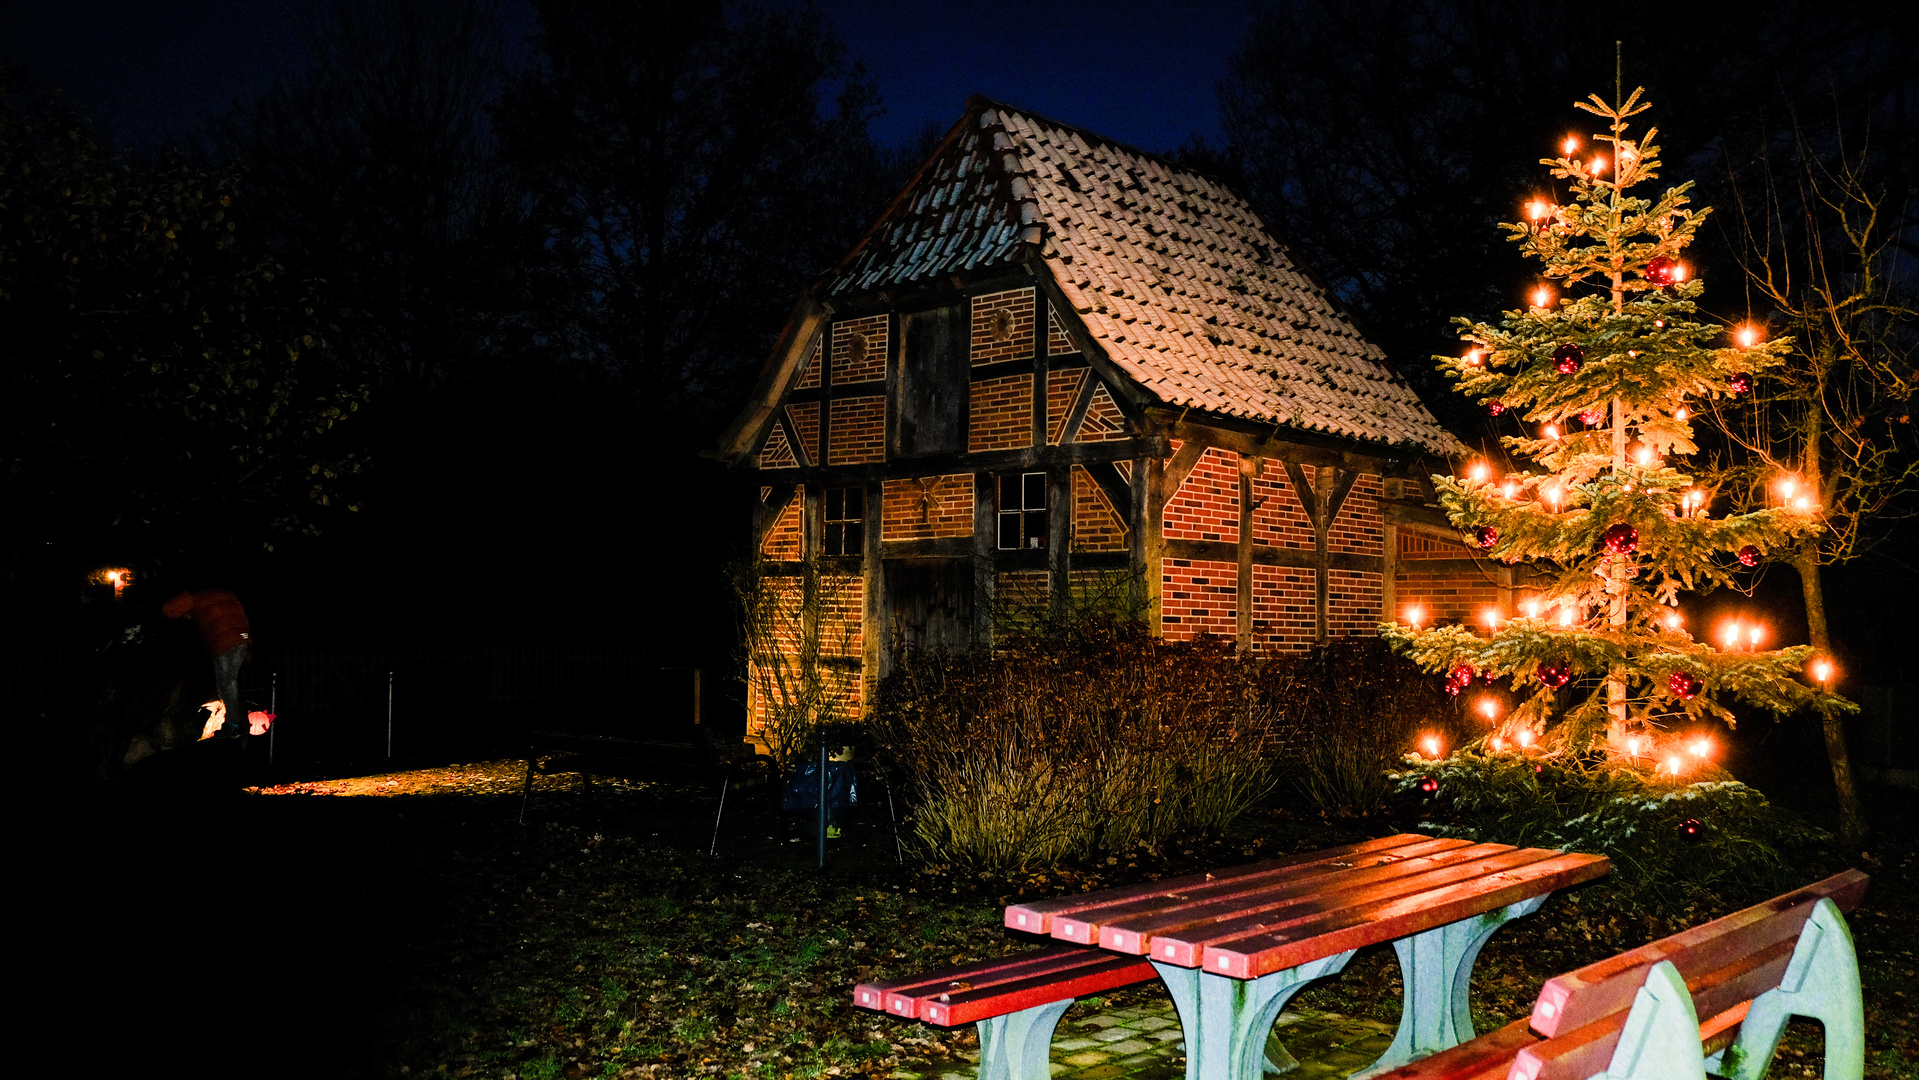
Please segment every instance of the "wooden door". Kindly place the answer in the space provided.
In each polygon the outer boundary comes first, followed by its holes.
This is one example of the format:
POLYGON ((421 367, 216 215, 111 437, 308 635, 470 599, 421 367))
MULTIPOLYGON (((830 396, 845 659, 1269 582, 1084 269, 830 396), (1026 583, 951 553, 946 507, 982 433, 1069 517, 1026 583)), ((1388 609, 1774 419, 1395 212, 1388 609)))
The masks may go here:
POLYGON ((884 573, 888 623, 886 665, 889 670, 895 658, 904 650, 963 651, 973 646, 974 575, 971 558, 946 559, 899 559, 886 561, 884 573))

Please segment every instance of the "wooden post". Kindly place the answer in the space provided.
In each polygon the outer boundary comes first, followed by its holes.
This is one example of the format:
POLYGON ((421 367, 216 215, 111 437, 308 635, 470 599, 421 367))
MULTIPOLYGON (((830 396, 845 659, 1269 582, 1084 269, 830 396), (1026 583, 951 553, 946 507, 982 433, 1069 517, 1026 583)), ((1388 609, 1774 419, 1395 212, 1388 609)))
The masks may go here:
POLYGON ((884 675, 887 664, 886 624, 889 618, 885 597, 884 567, 881 552, 883 537, 883 482, 873 480, 864 486, 866 505, 862 528, 863 627, 861 656, 862 716, 868 716, 876 696, 878 680, 884 675))
POLYGON ((1238 650, 1242 653, 1250 652, 1252 647, 1254 575, 1253 568, 1254 541, 1253 530, 1253 482, 1263 466, 1263 458, 1241 454, 1238 483, 1238 528, 1236 606, 1236 633, 1238 650))
POLYGON ((1396 577, 1398 570, 1397 547, 1397 526, 1389 523, 1383 525, 1382 553, 1382 609, 1380 622, 1391 622, 1397 620, 1396 577))
POLYGON ((1136 459, 1134 480, 1139 492, 1136 502, 1142 508, 1143 518, 1138 524, 1135 536, 1136 559, 1143 571, 1146 609, 1149 631, 1155 636, 1162 634, 1161 595, 1164 549, 1163 525, 1165 498, 1161 492, 1165 477, 1164 460, 1155 456, 1136 459))
POLYGON ((1031 445, 1037 447, 1046 446, 1049 425, 1048 406, 1049 374, 1050 368, 1047 347, 1047 300, 1036 288, 1034 305, 1035 327, 1032 344, 1033 371, 1031 401, 1031 445))
POLYGON ((978 471, 973 477, 975 509, 973 542, 974 586, 973 635, 975 648, 990 649, 994 646, 994 606, 996 602, 997 569, 996 564, 997 542, 997 484, 995 474, 978 471))
POLYGON ((1056 624, 1065 618, 1070 606, 1070 551, 1073 504, 1072 465, 1054 465, 1047 470, 1048 502, 1048 530, 1049 616, 1056 624))

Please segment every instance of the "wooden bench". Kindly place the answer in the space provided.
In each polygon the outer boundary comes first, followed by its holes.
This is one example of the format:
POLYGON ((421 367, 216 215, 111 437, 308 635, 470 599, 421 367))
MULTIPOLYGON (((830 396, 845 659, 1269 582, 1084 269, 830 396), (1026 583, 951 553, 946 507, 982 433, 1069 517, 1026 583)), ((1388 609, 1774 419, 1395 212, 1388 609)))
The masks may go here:
POLYGON ((1007 928, 1061 939, 1066 944, 1008 960, 956 968, 901 982, 863 984, 855 989, 855 1004, 945 1026, 974 1020, 981 1023, 982 1080, 1046 1080, 1051 1032, 1074 997, 1158 977, 1166 984, 1185 1027, 1190 1076, 1255 1080, 1262 1065, 1283 1070, 1292 1059, 1267 1036, 1280 1009, 1308 981, 1339 971, 1360 946, 1390 940, 1396 945, 1406 986, 1406 1010, 1393 1045, 1375 1067, 1380 1071, 1472 1037, 1468 995, 1471 967, 1483 943, 1505 922, 1535 910, 1550 892, 1602 875, 1609 867, 1603 857, 1405 834, 1213 872, 1008 907, 1007 928))
POLYGON ((1787 1020, 1796 1014, 1824 1022, 1826 1080, 1861 1077, 1864 1061, 1863 1012, 1856 956, 1843 915, 1857 904, 1869 878, 1850 870, 1786 895, 1547 981, 1529 1018, 1383 1075, 1399 1080, 1640 1080, 1704 1079, 1708 1069, 1732 1080, 1758 1080, 1770 1063, 1787 1020))
POLYGON ((854 1005, 944 1027, 977 1023, 981 1048, 979 1080, 1044 1080, 1050 1076, 1050 1048, 1053 1032, 1062 1014, 1079 997, 1151 980, 1158 974, 1150 962, 1097 949, 1067 945, 1049 947, 1012 956, 939 970, 915 978, 861 983, 854 989, 854 1005))

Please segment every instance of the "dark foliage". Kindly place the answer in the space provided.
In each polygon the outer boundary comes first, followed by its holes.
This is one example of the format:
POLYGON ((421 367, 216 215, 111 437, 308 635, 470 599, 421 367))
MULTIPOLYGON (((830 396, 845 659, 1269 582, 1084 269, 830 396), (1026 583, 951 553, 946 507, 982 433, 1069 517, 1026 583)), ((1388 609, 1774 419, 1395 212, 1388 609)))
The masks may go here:
POLYGON ((1720 152, 1742 168, 1751 147, 1790 132, 1790 111, 1834 117, 1857 133, 1871 125, 1873 142, 1909 183, 1915 133, 1909 119, 1917 38, 1888 6, 1781 3, 1717 5, 1679 26, 1661 4, 1629 3, 1598 20, 1576 4, 1504 2, 1461 6, 1428 0, 1295 0, 1264 8, 1221 89, 1229 149, 1196 148, 1194 160, 1240 178, 1256 205, 1347 303, 1433 406, 1465 434, 1486 426, 1483 416, 1461 405, 1432 374, 1426 356, 1456 348, 1448 321, 1454 314, 1510 308, 1526 280, 1524 266, 1497 230, 1535 190, 1539 159, 1570 129, 1586 135, 1566 104, 1614 81, 1615 41, 1622 42, 1624 88, 1644 85, 1665 116, 1683 118, 1662 131, 1668 161, 1690 177, 1716 172, 1720 152))

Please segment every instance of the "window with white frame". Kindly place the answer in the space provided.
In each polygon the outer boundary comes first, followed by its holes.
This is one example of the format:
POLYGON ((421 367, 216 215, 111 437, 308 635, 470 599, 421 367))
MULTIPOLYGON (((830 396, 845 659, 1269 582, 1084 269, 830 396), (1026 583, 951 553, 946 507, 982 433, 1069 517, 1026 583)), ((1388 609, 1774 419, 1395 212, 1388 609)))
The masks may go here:
POLYGON ((1048 526, 1047 491, 1047 474, 1042 471, 999 476, 998 481, 998 547, 1002 549, 1042 549, 1047 546, 1048 526))

